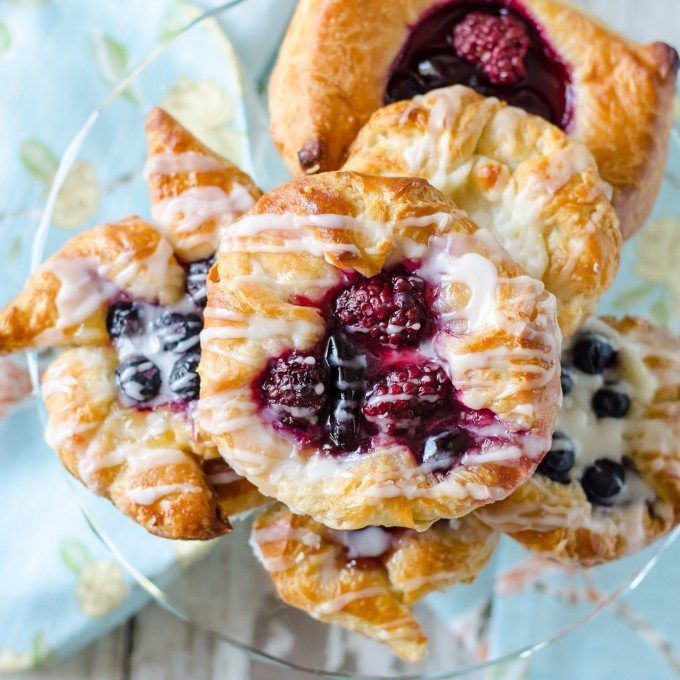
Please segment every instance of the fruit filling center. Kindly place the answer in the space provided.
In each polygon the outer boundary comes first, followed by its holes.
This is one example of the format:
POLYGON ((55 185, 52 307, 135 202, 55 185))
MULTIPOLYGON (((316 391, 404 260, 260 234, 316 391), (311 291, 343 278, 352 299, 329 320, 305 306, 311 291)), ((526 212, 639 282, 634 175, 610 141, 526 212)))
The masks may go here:
POLYGON ((567 129, 571 120, 570 92, 571 80, 570 71, 519 2, 478 2, 449 2, 437 6, 412 27, 407 41, 391 67, 384 97, 386 103, 407 99, 431 90, 456 84, 466 85, 486 96, 494 96, 567 129))
POLYGON ((197 370, 200 357, 199 335, 203 327, 203 309, 206 303, 206 277, 213 260, 204 260, 187 265, 186 294, 180 302, 171 308, 149 302, 119 297, 110 305, 107 314, 107 331, 120 360, 115 373, 115 381, 122 403, 127 407, 150 408, 163 404, 171 404, 179 408, 185 408, 199 397, 200 382, 197 370))
POLYGON ((263 419, 280 433, 304 443, 311 443, 331 456, 350 456, 369 452, 377 447, 405 446, 427 471, 442 475, 464 462, 464 457, 504 443, 509 434, 491 411, 470 409, 461 402, 443 361, 436 353, 437 317, 430 313, 437 293, 418 273, 415 264, 410 262, 391 271, 369 278, 356 277, 328 295, 320 307, 328 325, 326 336, 316 347, 304 351, 294 350, 272 359, 253 385, 253 395, 263 419))
POLYGON ((634 501, 652 503, 657 495, 641 478, 627 454, 624 432, 627 417, 631 410, 635 387, 624 379, 621 348, 607 335, 605 324, 600 327, 587 327, 576 336, 563 355, 561 379, 564 401, 558 415, 558 421, 551 448, 536 472, 560 484, 580 483, 588 499, 593 505, 606 507, 630 505, 634 501))

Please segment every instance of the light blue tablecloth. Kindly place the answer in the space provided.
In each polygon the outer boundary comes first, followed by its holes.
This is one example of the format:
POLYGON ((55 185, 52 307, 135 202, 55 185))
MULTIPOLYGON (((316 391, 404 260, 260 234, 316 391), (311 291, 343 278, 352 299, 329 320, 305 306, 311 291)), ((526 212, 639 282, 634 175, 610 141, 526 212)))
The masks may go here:
MULTIPOLYGON (((151 0, 142 4, 133 0, 99 3, 75 0, 7 0, 0 5, 0 74, 2 83, 0 153, 0 305, 12 297, 24 282, 30 259, 30 246, 45 193, 55 171, 58 157, 91 110, 102 101, 117 80, 163 38, 191 17, 191 6, 178 0, 151 0)), ((117 625, 145 604, 145 598, 87 526, 56 458, 42 442, 42 426, 34 403, 28 400, 0 418, 0 546, 0 673, 41 663, 49 654, 66 655, 117 625)), ((640 589, 590 624, 530 660, 491 672, 489 677, 598 680, 603 677, 669 679, 680 676, 680 618, 677 613, 680 582, 680 545, 674 546, 640 589)), ((202 41, 175 64, 177 84, 164 94, 166 105, 236 160, 248 164, 244 142, 244 123, 232 66, 212 41, 202 41)), ((650 313, 661 323, 680 320, 680 270, 673 261, 680 249, 680 223, 669 216, 679 212, 671 186, 665 186, 666 200, 655 213, 653 225, 626 249, 623 272, 606 302, 609 309, 650 313)), ((223 22, 256 89, 270 62, 292 2, 263 1, 264 10, 240 9, 223 22)), ((58 204, 55 220, 62 229, 73 229, 105 217, 98 212, 101 192, 113 189, 102 185, 96 171, 106 165, 105 157, 79 161, 58 204)), ((166 575, 192 557, 192 547, 158 540, 143 564, 147 574, 166 575)), ((507 636, 522 627, 524 612, 518 610, 502 618, 507 622, 497 634, 507 636)), ((131 154, 143 159, 144 139, 140 129, 139 138, 127 140, 131 154)), ((130 107, 141 106, 143 95, 132 89, 127 100, 130 107)), ((0 363, 0 413, 3 409, 3 367, 0 363)))

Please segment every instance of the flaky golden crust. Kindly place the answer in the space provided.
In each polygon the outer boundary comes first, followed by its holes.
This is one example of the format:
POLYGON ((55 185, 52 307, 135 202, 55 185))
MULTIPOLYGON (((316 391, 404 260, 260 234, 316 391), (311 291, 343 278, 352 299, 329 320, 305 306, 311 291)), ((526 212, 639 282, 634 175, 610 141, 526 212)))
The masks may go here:
POLYGON ((258 490, 231 469, 195 421, 193 357, 201 324, 201 267, 188 268, 191 280, 179 261, 191 261, 213 255, 220 233, 261 194, 250 178, 226 160, 211 152, 164 111, 154 108, 147 120, 150 156, 146 165, 154 211, 174 246, 151 225, 136 217, 95 227, 71 239, 29 278, 22 293, 0 313, 0 354, 28 348, 82 346, 62 353, 45 372, 43 388, 48 414, 48 438, 69 472, 96 493, 103 495, 150 532, 168 538, 208 539, 229 531, 229 518, 265 502, 258 490), (192 325, 193 335, 174 341, 162 340, 161 333, 179 315, 180 323, 192 325), (125 373, 132 382, 132 395, 117 386, 125 373), (151 400, 143 393, 142 382, 156 392, 151 400), (113 331, 119 321, 125 328, 113 331))
POLYGON ((114 350, 101 347, 65 350, 46 370, 43 380, 43 392, 48 414, 47 439, 71 474, 94 491, 108 498, 122 511, 153 534, 167 538, 208 539, 230 531, 228 516, 220 512, 213 488, 198 463, 211 449, 194 436, 190 420, 175 413, 170 406, 162 406, 148 412, 122 406, 113 381, 118 358, 114 350))
POLYGON ((445 591, 457 583, 471 583, 490 560, 499 537, 495 531, 490 531, 473 513, 459 519, 439 522, 424 532, 406 531, 398 535, 395 546, 385 557, 384 563, 391 585, 400 595, 405 604, 412 605, 430 593, 436 591, 445 591))
MULTIPOLYGON (((269 95, 272 137, 294 175, 336 169, 343 164, 349 145, 372 113, 382 105, 389 70, 408 36, 409 30, 427 11, 439 4, 438 0, 397 0, 387 3, 377 0, 300 0, 285 38, 270 83, 269 95)), ((656 196, 663 170, 671 121, 677 57, 673 49, 661 43, 640 46, 621 38, 575 7, 551 0, 522 0, 522 4, 541 27, 547 39, 571 68, 573 83, 572 93, 575 115, 569 132, 588 146, 596 158, 602 177, 614 187, 614 204, 621 221, 622 235, 628 237, 641 226, 656 196)))
POLYGON ((175 258, 169 243, 150 225, 137 217, 129 217, 121 221, 102 225, 78 235, 45 262, 28 280, 18 297, 0 312, 0 354, 14 352, 31 347, 56 347, 97 344, 108 341, 105 324, 109 286, 144 299, 156 299, 164 304, 172 304, 178 301, 184 292, 184 271, 175 258))
POLYGON ((157 300, 164 304, 177 303, 184 291, 184 271, 177 261, 170 245, 154 228, 139 218, 131 217, 118 222, 102 225, 77 235, 42 265, 36 274, 30 277, 18 297, 0 312, 0 354, 31 348, 102 344, 109 341, 105 326, 107 302, 114 289, 142 299, 157 300))
POLYGON ((377 557, 353 562, 335 532, 307 517, 293 514, 283 504, 276 504, 259 515, 254 523, 251 541, 255 551, 270 575, 278 593, 283 601, 323 621, 343 626, 383 643, 404 660, 417 661, 425 655, 427 640, 409 606, 434 590, 444 590, 459 582, 470 582, 489 561, 498 536, 471 515, 453 523, 443 522, 422 533, 406 531, 394 534, 387 552, 377 557))
POLYGON ((548 449, 558 397, 559 331, 555 322, 555 302, 539 282, 525 275, 485 230, 481 230, 423 180, 378 178, 343 172, 306 177, 273 190, 229 230, 208 280, 208 298, 202 342, 199 420, 233 468, 262 491, 336 529, 354 529, 369 525, 398 526, 425 529, 438 519, 465 515, 477 506, 506 495, 531 474, 541 453, 548 449), (366 454, 337 459, 266 424, 254 395, 253 384, 271 359, 290 349, 311 350, 325 337, 326 322, 315 304, 341 282, 339 268, 371 276, 407 257, 421 261, 422 275, 437 287, 436 313, 457 326, 456 332, 438 332, 434 341, 463 403, 470 408, 492 410, 505 433, 501 450, 474 457, 442 479, 418 464, 409 448, 387 436, 366 454), (294 303, 296 296, 311 302, 294 303))
MULTIPOLYGON (((622 433, 626 446, 623 457, 630 461, 656 499, 641 501, 623 511, 616 508, 597 508, 588 501, 580 483, 560 484, 538 474, 503 501, 480 510, 479 515, 485 522, 505 532, 531 550, 563 562, 589 566, 615 559, 649 544, 680 522, 680 340, 665 329, 654 327, 644 319, 626 317, 620 320, 604 316, 603 321, 619 335, 623 342, 621 351, 623 379, 636 387, 631 410, 622 433)), ((609 452, 603 449, 601 457, 606 458, 609 452)))
POLYGON ((148 180, 154 221, 173 246, 179 257, 185 261, 193 261, 211 257, 218 247, 220 235, 231 222, 252 206, 262 193, 249 176, 233 164, 204 145, 164 110, 154 107, 147 117, 148 157, 145 174, 148 180))
POLYGON ((541 279, 558 300, 558 321, 565 336, 574 332, 594 309, 599 298, 610 285, 618 268, 621 242, 618 221, 608 198, 608 188, 601 180, 594 160, 587 149, 538 116, 531 116, 496 99, 484 97, 464 86, 452 86, 380 109, 373 114, 352 145, 344 169, 370 174, 392 176, 417 176, 429 181, 494 236, 531 275, 541 279))

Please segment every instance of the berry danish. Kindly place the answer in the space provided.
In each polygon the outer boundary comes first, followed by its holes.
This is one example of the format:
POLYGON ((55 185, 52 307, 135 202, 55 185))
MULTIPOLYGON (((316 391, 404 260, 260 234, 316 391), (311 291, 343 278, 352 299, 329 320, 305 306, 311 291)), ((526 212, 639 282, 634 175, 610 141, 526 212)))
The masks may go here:
POLYGON ((559 396, 559 330, 555 321, 555 298, 511 260, 487 230, 480 229, 424 180, 379 178, 341 171, 305 178, 276 188, 228 230, 208 279, 208 303, 202 336, 200 422, 231 466, 265 493, 335 529, 356 529, 372 525, 425 529, 440 518, 456 518, 505 496, 529 477, 549 447, 559 396))
POLYGON ((499 536, 471 514, 459 520, 441 521, 421 534, 412 530, 371 527, 355 531, 337 531, 327 528, 308 517, 295 514, 279 503, 261 513, 254 522, 251 541, 255 553, 268 571, 279 595, 285 603, 305 611, 318 620, 343 626, 381 642, 404 660, 417 661, 425 655, 427 640, 411 609, 411 605, 432 591, 443 591, 460 582, 471 582, 489 561, 499 536))
POLYGON ((233 220, 251 207, 262 194, 248 175, 224 158, 213 152, 199 141, 164 110, 155 107, 147 117, 148 157, 145 170, 151 197, 154 223, 169 240, 178 256, 185 261, 201 260, 212 256, 217 249, 220 236, 233 220))
POLYGON ((152 227, 136 217, 104 225, 78 235, 52 256, 30 280, 16 300, 0 313, 0 352, 30 347, 76 346, 61 353, 43 374, 43 392, 48 414, 47 439, 71 474, 96 493, 106 496, 120 509, 152 533, 169 538, 207 539, 229 531, 228 516, 261 504, 261 495, 221 459, 214 446, 197 428, 193 416, 199 389, 197 367, 200 355, 199 334, 203 324, 199 272, 204 280, 208 270, 204 262, 192 263, 185 270, 176 259, 169 243, 152 227))
POLYGON ((261 194, 248 177, 224 159, 212 153, 161 109, 152 110, 148 120, 150 156, 147 168, 155 213, 176 249, 154 227, 135 217, 94 228, 75 237, 41 267, 12 304, 0 312, 0 354, 27 348, 72 347, 57 358, 43 375, 43 391, 49 416, 47 438, 70 473, 97 493, 107 496, 128 515, 158 536, 204 540, 229 530, 228 517, 261 504, 263 500, 257 490, 230 468, 198 427, 194 417, 200 384, 197 369, 200 356, 199 338, 206 301, 206 281, 219 232, 261 194), (251 197, 246 206, 244 191, 251 197))
POLYGON ((564 403, 560 410, 552 447, 529 482, 503 501, 480 511, 481 519, 508 533, 530 549, 565 562, 589 565, 612 560, 648 544, 680 522, 680 339, 639 319, 627 318, 618 321, 607 317, 589 320, 564 350, 562 376, 564 403))
POLYGON ((670 129, 678 59, 676 51, 661 42, 642 47, 622 38, 575 7, 553 0, 404 0, 386 3, 381 0, 300 0, 282 47, 270 84, 271 134, 293 174, 337 169, 344 162, 348 146, 373 112, 383 105, 454 84, 468 85, 486 96, 493 96, 547 119, 590 147, 604 179, 614 187, 614 202, 625 238, 643 225, 661 183, 670 129))
POLYGON ((482 227, 486 227, 529 274, 542 280, 558 300, 558 321, 565 336, 574 332, 594 309, 597 301, 613 280, 618 266, 621 239, 617 220, 608 198, 610 188, 601 181, 594 159, 586 147, 537 116, 533 116, 493 98, 484 97, 463 86, 452 86, 388 106, 375 112, 352 145, 345 169, 376 175, 415 176, 428 180, 482 227))

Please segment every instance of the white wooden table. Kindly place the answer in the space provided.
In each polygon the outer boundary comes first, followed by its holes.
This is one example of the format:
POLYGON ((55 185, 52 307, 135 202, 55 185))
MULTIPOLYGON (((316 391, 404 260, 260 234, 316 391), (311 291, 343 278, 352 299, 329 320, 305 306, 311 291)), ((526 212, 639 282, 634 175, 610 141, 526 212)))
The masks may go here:
MULTIPOLYGON (((21 675, 21 679, 48 678, 55 680, 76 680, 90 678, 100 680, 186 680, 208 680, 213 678, 223 680, 301 680, 310 676, 268 667, 251 661, 224 643, 188 624, 175 618, 153 603, 131 621, 76 655, 58 665, 21 675)), ((582 0, 581 4, 607 18, 608 23, 639 41, 663 40, 680 47, 680 0, 582 0)), ((568 644, 568 639, 560 644, 568 644)))

